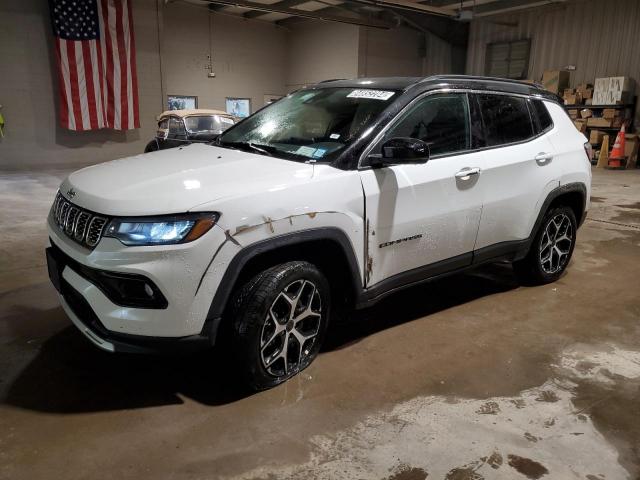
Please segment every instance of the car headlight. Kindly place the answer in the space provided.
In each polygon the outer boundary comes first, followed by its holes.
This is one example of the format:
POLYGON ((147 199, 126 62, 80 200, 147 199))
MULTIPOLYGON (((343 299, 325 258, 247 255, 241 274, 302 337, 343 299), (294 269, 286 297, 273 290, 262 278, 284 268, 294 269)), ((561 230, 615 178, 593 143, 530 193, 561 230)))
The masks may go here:
POLYGON ((202 236, 214 226, 219 217, 218 213, 200 213, 196 214, 190 214, 150 217, 113 218, 108 225, 103 236, 116 238, 124 244, 130 246, 153 245, 164 245, 190 242, 202 236))

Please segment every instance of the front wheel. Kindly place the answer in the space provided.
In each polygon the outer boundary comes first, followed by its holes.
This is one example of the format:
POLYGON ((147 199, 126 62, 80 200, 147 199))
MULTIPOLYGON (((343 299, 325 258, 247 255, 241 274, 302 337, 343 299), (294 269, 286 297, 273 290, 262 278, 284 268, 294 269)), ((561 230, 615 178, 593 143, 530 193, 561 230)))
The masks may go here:
POLYGON ((514 263, 514 269, 519 279, 526 284, 546 284, 556 281, 562 274, 570 261, 575 245, 577 226, 575 215, 571 207, 561 206, 552 209, 546 213, 542 223, 534 239, 529 252, 525 258, 514 263))
POLYGON ((232 334, 232 347, 236 361, 246 382, 253 390, 262 390, 282 383, 310 365, 319 352, 328 324, 330 305, 329 285, 324 275, 313 265, 307 262, 295 261, 273 267, 257 275, 240 288, 235 297, 230 319, 233 323, 232 334))
POLYGON ((147 153, 154 152, 159 150, 158 144, 156 140, 153 140, 147 144, 145 148, 144 153, 147 153))

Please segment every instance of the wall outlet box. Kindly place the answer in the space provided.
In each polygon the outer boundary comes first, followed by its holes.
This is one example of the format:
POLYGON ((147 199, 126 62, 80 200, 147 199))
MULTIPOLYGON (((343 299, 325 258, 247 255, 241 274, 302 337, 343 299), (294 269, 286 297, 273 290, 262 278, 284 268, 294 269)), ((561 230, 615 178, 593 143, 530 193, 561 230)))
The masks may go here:
POLYGON ((216 74, 213 72, 209 72, 207 76, 210 78, 215 78, 216 74))

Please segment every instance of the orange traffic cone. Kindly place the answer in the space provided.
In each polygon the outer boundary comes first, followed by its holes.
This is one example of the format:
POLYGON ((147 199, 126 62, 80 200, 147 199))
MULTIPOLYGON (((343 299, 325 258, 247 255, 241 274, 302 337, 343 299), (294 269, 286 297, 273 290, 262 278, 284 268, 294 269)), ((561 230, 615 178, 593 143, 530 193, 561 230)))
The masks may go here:
POLYGON ((623 166, 622 164, 625 159, 624 150, 625 152, 625 128, 624 123, 621 129, 617 136, 612 150, 609 158, 608 167, 619 168, 623 166))

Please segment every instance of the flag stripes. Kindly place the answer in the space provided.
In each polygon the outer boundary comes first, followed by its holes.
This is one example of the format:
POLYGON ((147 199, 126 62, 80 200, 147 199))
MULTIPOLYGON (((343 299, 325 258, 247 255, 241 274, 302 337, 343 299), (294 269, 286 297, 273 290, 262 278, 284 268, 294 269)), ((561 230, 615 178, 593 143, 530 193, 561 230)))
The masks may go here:
POLYGON ((139 103, 138 99, 135 48, 131 0, 77 0, 71 3, 60 0, 49 0, 54 28, 60 90, 60 122, 64 128, 77 131, 109 128, 120 130, 139 128, 139 103))

